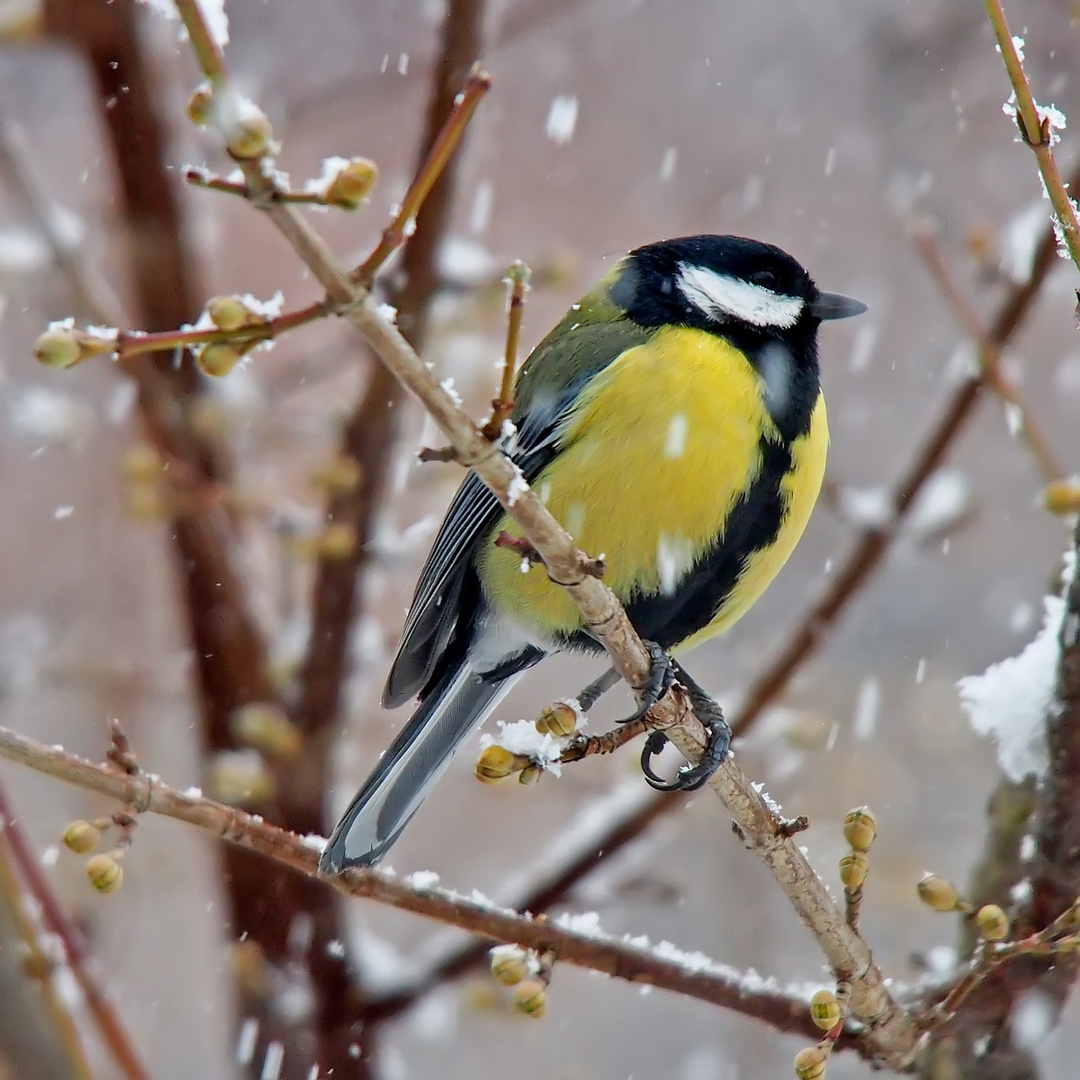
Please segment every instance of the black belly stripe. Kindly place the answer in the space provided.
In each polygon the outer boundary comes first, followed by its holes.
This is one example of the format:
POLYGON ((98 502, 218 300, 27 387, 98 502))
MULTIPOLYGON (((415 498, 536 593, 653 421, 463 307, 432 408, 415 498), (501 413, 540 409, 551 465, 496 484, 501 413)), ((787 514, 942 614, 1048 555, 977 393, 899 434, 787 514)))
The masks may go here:
MULTIPOLYGON (((737 585, 750 555, 776 542, 787 509, 781 482, 793 466, 789 446, 762 439, 760 443, 761 468, 752 485, 730 512, 724 537, 678 581, 672 594, 659 593, 633 597, 624 603, 631 622, 642 637, 656 642, 665 649, 674 648, 707 626, 716 616, 737 585)), ((601 650, 599 643, 580 630, 567 640, 569 647, 591 651, 601 650)))

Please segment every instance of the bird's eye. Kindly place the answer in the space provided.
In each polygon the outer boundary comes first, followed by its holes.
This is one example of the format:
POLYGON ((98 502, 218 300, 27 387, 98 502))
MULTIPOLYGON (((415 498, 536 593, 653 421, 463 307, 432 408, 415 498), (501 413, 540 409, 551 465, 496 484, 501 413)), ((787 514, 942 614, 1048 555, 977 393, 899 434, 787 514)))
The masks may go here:
POLYGON ((771 270, 763 269, 754 272, 750 277, 751 282, 762 287, 772 289, 777 285, 777 279, 775 273, 771 270))

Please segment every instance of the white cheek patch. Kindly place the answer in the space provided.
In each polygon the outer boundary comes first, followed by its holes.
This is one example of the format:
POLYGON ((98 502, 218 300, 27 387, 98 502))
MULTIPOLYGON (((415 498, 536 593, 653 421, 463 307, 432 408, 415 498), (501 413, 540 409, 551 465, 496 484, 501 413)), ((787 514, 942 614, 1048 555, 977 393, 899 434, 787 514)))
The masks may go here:
POLYGON ((713 319, 737 319, 759 327, 790 328, 797 322, 804 308, 804 299, 781 295, 765 287, 682 261, 679 265, 678 286, 687 300, 713 319))

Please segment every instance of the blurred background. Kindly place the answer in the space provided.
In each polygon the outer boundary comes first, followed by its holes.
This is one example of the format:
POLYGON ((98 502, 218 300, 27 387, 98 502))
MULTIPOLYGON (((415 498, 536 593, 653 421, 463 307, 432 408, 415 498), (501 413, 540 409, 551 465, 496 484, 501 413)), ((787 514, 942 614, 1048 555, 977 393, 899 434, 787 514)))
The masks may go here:
MULTIPOLYGON (((821 286, 865 299, 869 314, 822 330, 823 375, 831 423, 830 492, 781 578, 733 632, 687 659, 694 676, 732 709, 841 560, 857 525, 879 522, 883 499, 974 354, 910 239, 913 222, 931 225, 950 270, 985 315, 1025 276, 1048 213, 1033 160, 1000 108, 1009 88, 981 5, 895 1, 491 0, 483 17, 483 57, 495 80, 462 149, 449 219, 440 242, 425 353, 481 417, 492 394, 505 326, 501 275, 515 257, 534 267, 522 339, 530 348, 623 250, 666 236, 725 231, 772 241, 797 256, 821 286)), ((954 946, 958 927, 918 904, 914 884, 927 869, 966 881, 986 832, 986 801, 1000 779, 993 747, 972 732, 957 700, 956 679, 1020 651, 1035 634, 1069 534, 1041 505, 1042 476, 998 400, 985 396, 879 570, 739 751, 741 764, 791 813, 811 817, 804 844, 827 881, 843 848, 840 825, 848 808, 869 802, 880 820, 861 924, 878 960, 896 980, 916 979, 937 946, 954 946)), ((31 346, 47 321, 77 312, 70 288, 8 166, 0 178, 0 500, 0 723, 100 760, 110 717, 121 718, 143 765, 179 788, 209 784, 204 718, 170 521, 133 501, 124 457, 145 440, 131 380, 104 361, 61 374, 35 365, 31 346)), ((140 822, 119 894, 99 897, 85 883, 82 860, 54 848, 67 822, 114 809, 64 785, 3 765, 0 778, 49 880, 84 933, 152 1077, 239 1076, 236 930, 218 848, 192 830, 158 819, 140 822)), ((382 176, 368 209, 311 217, 343 260, 356 262, 372 247, 415 167, 445 11, 436 0, 229 0, 231 73, 271 117, 293 183, 318 175, 328 154, 375 159, 382 176)), ((360 1038, 366 1073, 391 1080, 424 1075, 712 1080, 789 1075, 798 1040, 698 1003, 557 966, 544 1020, 517 1017, 483 971, 445 984, 360 1038)), ((290 335, 202 393, 198 431, 231 460, 231 484, 257 511, 234 520, 233 560, 286 702, 307 646, 312 569, 301 540, 319 533, 325 500, 308 476, 336 453, 343 425, 371 378, 371 360, 345 326, 327 322, 290 335)), ((22 170, 93 281, 111 291, 135 327, 158 240, 132 218, 131 166, 148 144, 116 147, 107 117, 130 107, 126 85, 103 107, 77 13, 8 0, 0 82, 7 162, 22 170)), ((820 954, 766 874, 738 845, 716 800, 700 794, 575 888, 556 910, 596 911, 609 933, 642 933, 796 985, 827 979, 820 954)), ((339 725, 326 739, 331 774, 324 821, 329 825, 408 712, 383 713, 377 701, 418 568, 460 474, 455 465, 416 465, 415 450, 440 440, 409 403, 394 444, 382 446, 388 477, 364 560, 339 725)), ((216 141, 183 117, 197 74, 175 24, 117 1, 130 14, 174 187, 194 318, 215 293, 283 294, 287 311, 321 294, 272 228, 238 198, 181 187, 181 165, 230 169, 216 141)), ((496 893, 617 784, 643 790, 634 751, 578 764, 532 788, 479 786, 468 748, 388 860, 399 873, 434 869, 448 887, 496 893)), ((1067 474, 1080 459, 1080 351, 1074 319, 1076 268, 1060 260, 1004 361, 1067 474)), ((1015 0, 1008 7, 1038 98, 1075 112, 1080 39, 1065 0, 1015 0)), ((392 985, 448 944, 445 928, 372 904, 348 904, 348 942, 371 986, 392 985)), ((596 664, 555 660, 520 683, 501 713, 524 718, 598 674, 596 664)), ((1036 1048, 1046 1077, 1068 1076, 1080 1046, 1075 1012, 1036 1048)), ((30 1077, 35 1052, 9 1044, 7 1076, 30 1077)), ((869 1076, 870 1067, 845 1054, 829 1066, 837 1079, 869 1076)), ((593 715, 594 731, 626 709, 621 689, 593 715)), ((1065 172, 1075 158, 1068 130, 1059 151, 1065 172)), ((103 1056, 93 1075, 115 1075, 103 1056)))

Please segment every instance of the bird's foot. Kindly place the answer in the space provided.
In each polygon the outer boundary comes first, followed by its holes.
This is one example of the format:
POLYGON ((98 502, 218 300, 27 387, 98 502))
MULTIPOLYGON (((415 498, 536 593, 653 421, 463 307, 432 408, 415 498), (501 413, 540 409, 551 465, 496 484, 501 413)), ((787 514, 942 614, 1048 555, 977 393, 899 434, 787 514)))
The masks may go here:
POLYGON ((655 731, 650 734, 642 751, 641 767, 647 782, 656 790, 689 792, 700 789, 717 770, 727 757, 730 745, 731 730, 718 703, 702 690, 677 662, 669 658, 670 670, 679 683, 686 689, 695 715, 706 729, 707 743, 701 758, 696 764, 689 764, 681 768, 674 779, 667 781, 656 774, 652 768, 652 758, 660 753, 669 740, 664 731, 655 731))

